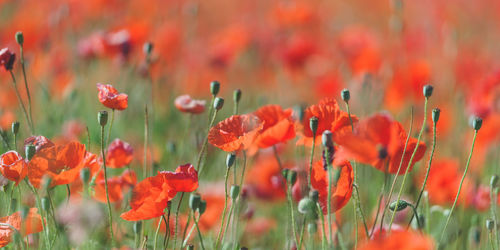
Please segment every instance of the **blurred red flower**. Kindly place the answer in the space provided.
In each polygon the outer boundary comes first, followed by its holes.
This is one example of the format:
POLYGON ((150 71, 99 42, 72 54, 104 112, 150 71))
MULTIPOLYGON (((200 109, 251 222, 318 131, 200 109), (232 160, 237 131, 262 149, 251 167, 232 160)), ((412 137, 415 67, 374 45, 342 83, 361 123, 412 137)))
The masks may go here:
MULTIPOLYGON (((41 217, 38 213, 37 208, 30 208, 27 216, 23 219, 20 211, 4 217, 0 218, 0 223, 4 223, 10 225, 22 234, 20 235, 23 236, 40 232, 43 230, 41 217)), ((2 225, 0 228, 0 247, 3 247, 7 245, 12 241, 12 237, 15 232, 11 227, 2 225)))
MULTIPOLYGON (((437 159, 433 161, 426 186, 429 195, 429 199, 431 203, 439 205, 449 205, 454 202, 462 176, 462 172, 459 167, 459 162, 454 159, 437 159)), ((458 204, 460 204, 467 200, 472 188, 470 181, 466 178, 464 181, 461 193, 458 200, 458 204)), ((424 176, 423 171, 420 176, 423 181, 424 176)))
MULTIPOLYGON (((108 178, 108 189, 109 199, 111 203, 118 202, 122 201, 124 194, 128 191, 130 187, 134 186, 137 182, 137 178, 135 172, 130 170, 125 170, 120 176, 108 178)), ((104 203, 108 202, 107 201, 105 187, 105 183, 103 171, 101 173, 96 179, 95 193, 94 198, 98 201, 104 203)))
POLYGON ((106 157, 106 166, 112 168, 120 168, 129 165, 133 159, 133 149, 130 144, 121 140, 117 138, 108 146, 106 157))
POLYGON ((250 115, 234 115, 220 122, 215 126, 211 128, 208 134, 208 142, 224 151, 230 152, 248 149, 252 144, 263 127, 262 123, 256 116, 250 115))
POLYGON ((261 132, 257 136, 254 144, 259 148, 265 148, 270 147, 278 143, 283 143, 295 137, 294 123, 292 117, 292 110, 290 109, 283 110, 279 105, 267 105, 260 108, 253 113, 259 120, 263 122, 263 127, 261 132))
POLYGON ((360 250, 413 250, 430 250, 435 249, 435 244, 432 238, 424 234, 417 232, 411 231, 395 230, 390 235, 382 234, 378 237, 364 243, 360 248, 360 250))
POLYGON ((196 114, 203 113, 205 109, 205 104, 207 103, 203 100, 197 100, 193 99, 188 95, 181 95, 176 98, 174 102, 175 106, 178 110, 182 112, 196 114))
POLYGON ((4 67, 6 71, 12 70, 14 62, 15 62, 15 53, 14 53, 7 48, 4 48, 0 50, 0 66, 2 66, 4 67))
POLYGON ((102 84, 98 83, 97 86, 99 92, 98 95, 99 101, 105 106, 112 109, 123 110, 127 108, 128 106, 128 95, 123 93, 119 93, 112 85, 106 84, 102 84))
POLYGON ((26 161, 22 158, 18 152, 12 150, 5 153, 0 156, 0 171, 4 177, 16 183, 16 186, 26 177, 28 168, 27 167, 26 161))
POLYGON ((24 140, 24 146, 30 145, 31 144, 35 146, 37 152, 45 148, 52 147, 55 145, 54 143, 44 136, 40 136, 42 135, 38 136, 33 136, 29 137, 24 140))

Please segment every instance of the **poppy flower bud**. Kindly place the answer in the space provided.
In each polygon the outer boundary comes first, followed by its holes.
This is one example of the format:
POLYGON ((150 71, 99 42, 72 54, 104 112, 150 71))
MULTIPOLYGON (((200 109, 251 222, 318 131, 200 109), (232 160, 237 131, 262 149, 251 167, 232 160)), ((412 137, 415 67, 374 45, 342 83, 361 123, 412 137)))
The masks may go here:
POLYGON ((395 211, 400 211, 404 209, 410 205, 409 203, 403 200, 399 200, 399 202, 395 201, 393 202, 389 205, 389 209, 392 211, 397 210, 395 211))
POLYGON ((187 246, 186 249, 187 250, 194 250, 194 245, 191 244, 187 246))
POLYGON ((492 230, 494 229, 495 225, 495 224, 494 220, 488 219, 486 221, 486 228, 491 231, 492 230))
POLYGON ((222 108, 224 104, 224 99, 222 98, 215 98, 214 103, 214 108, 217 110, 223 109, 222 108))
POLYGON ((319 192, 316 190, 312 190, 309 192, 309 196, 315 203, 319 201, 319 192))
POLYGON ((240 187, 237 185, 232 185, 230 189, 230 196, 232 200, 235 200, 238 196, 240 191, 240 187))
POLYGON ((194 211, 199 208, 199 205, 201 201, 201 197, 200 195, 196 193, 192 193, 190 196, 189 203, 189 207, 194 211))
POLYGON ((307 214, 314 213, 315 209, 315 202, 311 199, 307 197, 306 197, 302 199, 301 199, 298 204, 298 211, 303 214, 307 214))
POLYGON ((316 135, 317 130, 318 126, 318 118, 314 116, 310 118, 310 128, 314 136, 315 135, 316 135))
POLYGON ((21 215, 24 220, 27 216, 28 216, 30 208, 26 206, 22 206, 21 211, 21 215))
POLYGON ((106 111, 99 111, 98 114, 98 122, 101 126, 105 126, 107 124, 108 116, 108 112, 106 111))
POLYGON ((233 153, 229 153, 231 154, 228 154, 226 160, 226 164, 227 168, 228 168, 232 167, 235 161, 236 157, 237 156, 233 153))
POLYGON ((347 103, 349 102, 350 98, 350 91, 346 88, 342 90, 341 93, 342 100, 347 103))
POLYGON ((90 170, 87 168, 83 168, 80 172, 80 178, 84 184, 88 183, 88 182, 90 178, 90 170))
POLYGON ((133 225, 133 231, 135 234, 139 234, 141 232, 142 228, 142 221, 136 221, 133 225))
POLYGON ((207 204, 206 200, 201 200, 199 206, 198 210, 200 215, 202 215, 206 210, 207 204))
POLYGON ((307 229, 309 234, 315 234, 317 231, 317 224, 313 222, 309 223, 308 222, 307 229))
POLYGON ((46 197, 42 197, 41 200, 41 206, 44 211, 48 212, 50 208, 50 200, 46 197))
POLYGON ((145 55, 149 55, 151 54, 154 47, 154 45, 150 42, 146 42, 145 44, 144 42, 143 48, 143 52, 145 55))
POLYGON ((432 112, 432 121, 435 123, 437 123, 440 117, 440 111, 442 111, 438 108, 434 108, 432 112))
POLYGON ((287 181, 293 186, 295 183, 297 179, 297 172, 295 171, 291 170, 289 171, 288 172, 287 177, 287 181))
POLYGON ((17 134, 19 130, 20 124, 18 121, 16 121, 12 123, 11 128, 13 134, 15 135, 17 134))
POLYGON ((333 147, 333 142, 332 135, 331 131, 327 130, 325 130, 322 135, 322 143, 324 147, 333 147))
POLYGON ((16 32, 15 37, 16 42, 20 45, 22 46, 24 42, 24 37, 22 32, 21 31, 17 31, 19 32, 16 32))
POLYGON ((498 177, 497 175, 493 175, 490 180, 490 188, 495 188, 497 185, 498 181, 498 177))
POLYGON ((210 91, 213 96, 217 96, 218 92, 219 94, 220 87, 220 83, 217 81, 212 81, 210 84, 210 91))
POLYGON ((478 131, 482 126, 482 118, 478 117, 471 117, 470 120, 471 125, 474 130, 478 131))
POLYGON ((36 152, 36 146, 32 144, 30 144, 25 146, 25 159, 26 157, 27 161, 30 161, 32 159, 36 152))
POLYGON ((242 91, 240 89, 236 89, 233 93, 233 98, 234 102, 238 103, 240 100, 242 95, 242 91))
POLYGON ((13 198, 12 200, 11 198, 11 206, 10 204, 11 209, 15 211, 16 209, 17 211, 17 203, 18 205, 17 199, 13 198))
POLYGON ((432 96, 433 90, 433 86, 431 85, 425 85, 423 88, 423 93, 424 97, 428 98, 432 96))

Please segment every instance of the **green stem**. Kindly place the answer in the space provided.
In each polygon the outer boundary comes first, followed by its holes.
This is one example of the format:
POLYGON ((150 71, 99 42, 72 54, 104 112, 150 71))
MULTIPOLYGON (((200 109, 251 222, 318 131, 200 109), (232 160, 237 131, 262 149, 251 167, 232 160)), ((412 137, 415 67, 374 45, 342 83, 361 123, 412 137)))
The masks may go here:
MULTIPOLYGON (((112 211, 109 196, 108 187, 107 172, 106 161, 106 157, 104 147, 104 136, 105 138, 104 131, 104 127, 106 126, 101 126, 101 151, 103 166, 104 172, 105 188, 107 203, 108 212, 109 226, 112 243, 112 246, 116 245, 115 244, 113 229, 112 218, 112 211)), ((113 109, 113 115, 114 114, 114 110, 113 109)), ((113 121, 113 118, 112 119, 111 121, 113 121)), ((114 116, 115 115, 111 116, 114 117, 114 116)))
POLYGON ((282 169, 283 169, 281 161, 279 157, 278 151, 277 150, 276 145, 273 145, 273 151, 274 155, 279 167, 280 173, 282 169))
POLYGON ((147 170, 147 166, 148 160, 147 162, 148 154, 149 134, 149 118, 147 104, 145 106, 144 115, 145 113, 144 120, 144 144, 143 163, 143 176, 146 177, 148 176, 147 170))
POLYGON ((466 165, 466 167, 459 186, 458 191, 453 204, 447 218, 444 228, 443 228, 439 242, 440 243, 442 242, 445 233, 450 220, 453 212, 458 200, 461 190, 464 181, 470 165, 470 163, 472 156, 475 143, 478 132, 478 130, 474 130, 474 135, 471 148, 466 165))
POLYGON ((302 246, 304 233, 306 225, 306 216, 304 216, 302 224, 301 232, 299 238, 299 244, 297 248, 299 250, 300 250, 302 246))
POLYGON ((21 56, 20 60, 23 76, 24 78, 25 88, 28 100, 28 109, 29 117, 31 125, 32 133, 36 132, 35 131, 35 128, 32 115, 32 110, 31 97, 29 87, 27 80, 25 68, 24 57, 24 52, 23 47, 24 46, 20 45, 20 56, 21 56))
POLYGON ((204 143, 203 141, 202 147, 198 155, 196 167, 198 171, 198 175, 201 175, 203 168, 203 166, 201 166, 201 161, 207 146, 208 142, 208 132, 213 125, 215 121, 218 111, 219 110, 215 109, 211 120, 209 124, 207 132, 207 136, 205 136, 204 143))
POLYGON ((232 200, 230 208, 229 213, 228 219, 227 219, 225 228, 224 233, 222 236, 222 238, 221 242, 224 242, 224 238, 225 238, 229 225, 232 217, 235 203, 235 200, 232 200))
MULTIPOLYGON (((359 213, 362 219, 363 224, 364 226, 365 232, 367 239, 369 236, 369 231, 365 218, 363 211, 361 207, 361 203, 359 202, 357 202, 357 206, 356 210, 359 210, 359 213)), ((355 198, 356 196, 359 200, 359 193, 358 186, 354 184, 353 185, 354 189, 356 193, 355 198)), ((357 228, 356 226, 356 230, 357 232, 357 228)))
POLYGON ((173 249, 177 248, 176 247, 178 232, 178 222, 180 207, 181 206, 184 195, 184 192, 181 192, 181 194, 177 207, 175 215, 175 219, 174 234, 174 244, 173 249))
MULTIPOLYGON (((153 249, 156 250, 157 244, 157 240, 159 231, 161 226, 162 220, 160 217, 158 224, 158 225, 155 232, 154 241, 153 249)), ((168 227, 166 230, 168 231, 168 227)))
POLYGON ((225 178, 225 182, 224 186, 225 192, 225 196, 224 207, 222 215, 221 223, 217 238, 215 246, 215 249, 219 249, 218 248, 220 242, 221 236, 222 233, 225 220, 227 207, 228 196, 228 192, 227 188, 229 172, 230 171, 230 167, 227 167, 226 169, 225 178))
MULTIPOLYGON (((327 166, 328 172, 328 181, 327 200, 327 217, 328 221, 329 237, 330 244, 333 245, 332 231, 331 210, 331 193, 332 177, 331 168, 332 170, 331 164, 327 161, 328 162, 327 166)), ((325 159, 329 159, 327 154, 327 158, 325 159)))
MULTIPOLYGON (((196 226, 196 227, 198 234, 198 235, 202 249, 205 250, 204 243, 203 244, 203 239, 200 229, 199 230, 198 220, 195 215, 195 213, 193 213, 193 219, 196 226)), ((202 215, 198 216, 201 217, 201 216, 202 215)))
POLYGON ((296 225, 294 213, 292 195, 292 184, 289 180, 289 182, 287 182, 288 190, 287 195, 290 211, 291 220, 292 226, 293 235, 293 239, 298 247, 298 235, 296 229, 296 225))
POLYGON ((326 242, 327 240, 326 235, 326 231, 325 220, 322 209, 321 208, 319 203, 317 202, 316 204, 318 212, 319 215, 322 222, 322 231, 323 229, 322 238, 322 250, 326 250, 326 242))
POLYGON ((498 198, 497 200, 498 193, 496 189, 492 188, 490 188, 490 206, 491 212, 495 227, 494 228, 494 234, 495 236, 494 241, 496 249, 498 249, 498 233, 497 220, 498 222, 497 215, 496 211, 497 209, 497 204, 498 198))
POLYGON ((14 75, 12 70, 9 70, 11 77, 13 81, 13 86, 19 103, 22 109, 27 123, 30 129, 31 134, 35 133, 34 132, 27 112, 24 104, 20 95, 19 91, 17 87, 17 83, 14 75))
POLYGON ((105 146, 109 145, 110 141, 112 128, 114 123, 115 115, 115 109, 112 109, 112 113, 111 118, 110 125, 108 129, 108 133, 107 142, 105 146))
POLYGON ((312 145, 310 158, 309 165, 309 171, 308 186, 311 190, 312 188, 311 180, 312 178, 312 173, 313 163, 315 147, 316 135, 316 133, 314 133, 313 136, 313 140, 312 145))

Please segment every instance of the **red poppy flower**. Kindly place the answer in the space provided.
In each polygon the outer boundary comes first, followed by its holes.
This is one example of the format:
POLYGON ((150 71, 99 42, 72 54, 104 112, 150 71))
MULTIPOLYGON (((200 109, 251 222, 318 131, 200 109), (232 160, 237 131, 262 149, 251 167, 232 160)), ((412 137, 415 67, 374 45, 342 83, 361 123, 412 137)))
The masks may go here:
POLYGON ((248 188, 259 198, 273 200, 278 199, 284 199, 285 197, 286 184, 275 157, 268 156, 266 157, 260 157, 255 163, 249 170, 249 172, 246 176, 246 183, 248 188))
POLYGON ((4 48, 0 50, 0 66, 2 66, 4 67, 6 71, 12 70, 14 62, 15 62, 15 53, 14 53, 7 48, 4 48))
POLYGON ((402 231, 393 231, 390 235, 385 234, 368 241, 359 248, 362 250, 390 250, 394 249, 415 250, 430 250, 435 249, 435 243, 431 237, 421 233, 412 231, 402 231))
POLYGON ((112 109, 123 110, 127 108, 128 106, 128 95, 123 93, 119 93, 114 87, 108 84, 102 84, 98 83, 97 86, 99 92, 98 95, 99 101, 105 106, 112 109))
MULTIPOLYGON (((4 217, 0 218, 0 223, 8 224, 12 226, 24 236, 40 232, 43 230, 41 218, 37 211, 37 208, 30 208, 29 212, 26 218, 22 219, 21 212, 17 212, 9 216, 4 217)), ((15 232, 11 227, 2 225, 0 228, 0 247, 4 247, 12 241, 12 237, 15 232)))
POLYGON ((283 110, 279 105, 268 105, 260 108, 256 111, 253 114, 259 119, 263 122, 263 128, 255 140, 255 145, 260 148, 265 148, 270 147, 278 143, 283 143, 295 137, 294 125, 292 117, 292 110, 290 109, 283 110))
POLYGON ((225 151, 230 152, 248 149, 252 144, 263 126, 262 122, 256 117, 252 115, 234 115, 220 122, 215 126, 211 128, 208 134, 208 141, 213 145, 225 151))
MULTIPOLYGON (((338 137, 338 142, 341 146, 338 154, 348 158, 353 158, 362 163, 370 165, 381 171, 385 172, 386 168, 386 161, 389 160, 387 168, 387 173, 396 174, 398 170, 406 141, 407 135, 402 126, 399 122, 395 121, 387 114, 376 114, 358 123, 353 133, 349 131, 338 137)), ((404 156, 403 162, 401 166, 400 175, 404 174, 408 165, 410 159, 417 144, 417 139, 410 137, 404 156)), ((409 170, 410 172, 415 163, 422 159, 426 150, 426 146, 424 142, 420 142, 419 146, 409 170)))
MULTIPOLYGON (((353 170, 349 162, 344 160, 334 159, 332 166, 336 169, 340 169, 340 177, 336 185, 331 185, 331 211, 332 213, 337 211, 344 207, 350 199, 352 194, 353 176, 354 178, 353 170)), ((328 191, 328 172, 324 168, 322 161, 318 161, 313 164, 311 183, 313 189, 317 190, 319 194, 319 201, 324 214, 327 214, 328 191)), ((335 171, 331 170, 332 174, 335 171)))
MULTIPOLYGON (((297 145, 305 145, 311 147, 313 139, 313 133, 310 128, 309 121, 311 117, 318 117, 318 127, 316 135, 316 142, 320 142, 322 134, 325 130, 330 130, 333 134, 334 141, 337 142, 337 135, 344 131, 349 130, 351 125, 348 114, 345 112, 341 111, 336 101, 331 98, 325 98, 320 101, 319 104, 310 106, 305 110, 304 117, 302 124, 298 124, 298 128, 302 130, 300 133, 301 137, 297 142, 297 145)), ((353 122, 357 122, 357 117, 352 115, 351 116, 353 122)))
MULTIPOLYGON (((458 160, 452 159, 437 159, 433 161, 425 189, 429 192, 429 199, 431 203, 439 205, 450 205, 454 202, 463 173, 460 168, 458 160)), ((468 195, 473 190, 471 182, 466 178, 463 184, 462 189, 457 203, 462 203, 468 199, 468 195)), ((420 176, 422 181, 426 173, 422 172, 420 176)))
POLYGON ((54 146, 43 149, 36 153, 29 163, 28 166, 28 177, 32 185, 38 188, 40 185, 42 179, 45 175, 52 179, 51 186, 62 185, 71 183, 78 178, 81 169, 86 166, 86 156, 85 145, 78 142, 72 142, 67 144, 54 146))
MULTIPOLYGON (((111 203, 118 202, 122 200, 124 195, 129 189, 131 187, 135 185, 137 181, 137 178, 135 172, 127 170, 120 175, 116 177, 108 178, 108 189, 109 199, 111 203)), ((103 203, 107 202, 105 187, 105 182, 103 172, 97 177, 96 181, 95 192, 94 198, 98 201, 103 203)))
POLYGON ((115 139, 108 147, 106 158, 106 166, 112 168, 120 168, 129 165, 133 158, 133 149, 130 145, 130 144, 123 141, 119 139, 115 139))
POLYGON ((163 215, 164 210, 167 206, 168 201, 172 200, 178 192, 192 192, 198 188, 198 176, 196 171, 191 164, 185 164, 177 168, 175 172, 165 171, 160 172, 155 176, 146 178, 135 186, 132 192, 132 197, 130 202, 131 210, 121 214, 121 218, 129 221, 148 220, 163 215))
POLYGON ((15 182, 16 186, 26 177, 27 173, 27 165, 24 159, 20 155, 20 154, 15 151, 8 151, 0 156, 0 172, 8 179, 15 182))
POLYGON ((24 146, 30 145, 30 144, 35 146, 36 150, 36 152, 40 151, 42 149, 54 146, 55 144, 47 138, 44 136, 40 136, 42 135, 38 136, 33 136, 29 137, 24 140, 24 146))
POLYGON ((177 97, 174 102, 176 108, 182 112, 197 114, 204 112, 205 108, 205 103, 207 103, 203 100, 197 100, 193 99, 188 95, 182 95, 178 97, 177 97))

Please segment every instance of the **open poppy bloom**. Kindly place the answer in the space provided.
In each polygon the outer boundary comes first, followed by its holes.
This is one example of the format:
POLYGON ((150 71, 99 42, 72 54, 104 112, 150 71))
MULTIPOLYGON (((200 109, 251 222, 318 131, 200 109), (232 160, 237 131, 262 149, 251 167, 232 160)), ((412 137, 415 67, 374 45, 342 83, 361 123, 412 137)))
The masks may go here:
POLYGON ((30 145, 30 144, 35 146, 36 152, 40 151, 42 149, 54 146, 55 144, 47 138, 44 136, 40 136, 33 136, 29 137, 24 140, 24 146, 30 145))
MULTIPOLYGON (((340 168, 340 176, 335 186, 332 182, 331 189, 331 213, 336 212, 345 206, 351 198, 353 185, 353 179, 354 175, 352 167, 348 161, 336 159, 335 157, 331 165, 335 169, 340 168)), ((317 190, 319 194, 319 201, 324 214, 328 213, 327 212, 328 190, 328 171, 324 167, 322 161, 318 161, 313 164, 311 183, 313 189, 317 190)), ((334 171, 332 168, 331 172, 333 175, 334 171)))
POLYGON ((133 149, 130 144, 123 141, 119 139, 115 139, 108 147, 107 153, 106 156, 106 166, 112 168, 120 168, 129 165, 130 163, 133 159, 133 149))
POLYGON ((181 95, 176 98, 174 102, 175 106, 178 110, 182 112, 196 114, 203 113, 205 109, 205 104, 207 103, 203 100, 197 100, 193 99, 188 95, 181 95))
MULTIPOLYGON (((286 182, 281 172, 277 161, 275 157, 269 156, 259 157, 256 161, 254 165, 250 168, 245 181, 247 189, 248 188, 259 198, 269 200, 282 200, 285 198, 286 182)), ((296 184, 299 182, 297 180, 296 184)))
POLYGON ((2 66, 4 67, 6 71, 12 70, 14 62, 15 62, 15 53, 14 53, 7 48, 4 48, 0 50, 0 66, 2 66))
POLYGON ((123 93, 119 93, 112 85, 106 84, 102 84, 98 83, 97 86, 99 92, 98 95, 99 101, 105 106, 112 109, 123 110, 127 108, 128 106, 128 95, 123 93))
POLYGON ((26 177, 27 173, 27 165, 24 159, 20 155, 20 154, 15 151, 8 151, 0 156, 0 172, 8 179, 15 182, 16 186, 26 177))
POLYGON ((131 210, 121 214, 121 218, 125 220, 132 221, 146 220, 161 216, 164 214, 164 210, 167 206, 169 201, 173 199, 178 192, 192 192, 198 188, 198 175, 194 167, 190 164, 178 166, 175 172, 167 171, 161 171, 155 176, 149 177, 138 183, 134 188, 132 192, 132 197, 130 202, 131 210))
POLYGON ((261 148, 265 148, 270 147, 278 143, 283 143, 295 137, 294 124, 292 117, 292 110, 290 109, 283 110, 279 105, 266 105, 256 110, 253 114, 263 122, 263 129, 256 138, 254 143, 257 147, 261 148))
POLYGON ((42 149, 38 152, 35 155, 28 164, 28 176, 29 180, 34 187, 39 188, 43 177, 46 176, 51 179, 51 186, 62 185, 71 183, 79 177, 80 170, 86 166, 89 159, 86 155, 85 145, 78 142, 72 142, 64 145, 58 145, 42 149))
MULTIPOLYGON (((127 192, 129 188, 135 185, 137 181, 137 177, 134 171, 125 170, 121 175, 116 177, 108 178, 108 189, 109 199, 111 203, 118 202, 123 199, 123 194, 127 192)), ((107 201, 105 188, 105 184, 104 175, 101 170, 101 174, 97 177, 96 181, 95 192, 94 198, 98 201, 104 203, 108 202, 107 201)))
POLYGON ((394 230, 389 234, 382 234, 374 239, 370 240, 363 244, 360 248, 362 250, 394 250, 398 249, 411 250, 430 250, 435 249, 435 244, 431 237, 421 233, 408 230, 394 230))
POLYGON ((248 149, 254 141, 256 137, 263 127, 262 123, 256 116, 250 115, 234 115, 220 122, 215 126, 211 128, 208 134, 208 142, 224 151, 229 152, 248 149))
MULTIPOLYGON (((297 145, 303 145, 311 147, 313 140, 313 133, 309 126, 310 118, 314 117, 318 117, 318 128, 316 134, 316 142, 320 142, 322 134, 325 130, 330 130, 332 133, 334 142, 337 142, 337 135, 347 130, 351 130, 351 125, 348 114, 340 109, 336 101, 332 98, 325 98, 320 101, 319 104, 310 106, 305 110, 304 117, 301 124, 297 126, 301 130, 300 134, 301 138, 297 141, 297 145)), ((351 115, 352 122, 356 122, 358 120, 356 116, 351 115)))
MULTIPOLYGON (((399 175, 404 174, 417 144, 417 139, 413 138, 409 139, 406 151, 403 152, 407 137, 407 135, 402 126, 399 122, 395 121, 387 114, 375 114, 362 121, 355 127, 354 132, 349 131, 338 137, 338 142, 341 146, 337 153, 347 158, 352 158, 362 163, 370 165, 385 173, 387 167, 387 172, 393 174, 397 173, 402 158, 404 156, 399 175), (389 161, 386 167, 387 161, 389 161)), ((425 142, 419 142, 418 148, 412 163, 408 172, 412 169, 414 164, 423 158, 426 148, 425 142)))
POLYGON ((0 223, 8 224, 12 226, 13 228, 6 225, 0 225, 0 247, 4 247, 10 243, 15 232, 13 229, 14 227, 23 236, 40 232, 43 230, 41 217, 38 213, 36 208, 30 208, 28 215, 23 219, 20 211, 12 214, 12 215, 0 218, 0 223))

